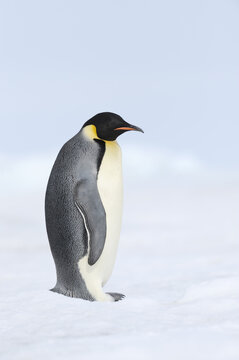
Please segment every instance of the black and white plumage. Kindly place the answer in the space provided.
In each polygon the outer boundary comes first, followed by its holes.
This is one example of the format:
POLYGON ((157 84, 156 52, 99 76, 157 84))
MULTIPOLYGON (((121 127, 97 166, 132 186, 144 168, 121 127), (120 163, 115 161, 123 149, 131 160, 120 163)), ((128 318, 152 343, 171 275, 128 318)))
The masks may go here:
POLYGON ((61 148, 51 172, 46 192, 45 205, 46 224, 49 241, 57 272, 57 283, 52 290, 65 295, 93 301, 116 301, 122 299, 123 295, 116 293, 105 294, 102 288, 109 278, 112 272, 115 260, 121 225, 122 203, 122 184, 121 151, 116 139, 120 134, 130 130, 142 131, 141 129, 126 122, 118 115, 111 113, 100 113, 85 123, 80 131, 61 148))

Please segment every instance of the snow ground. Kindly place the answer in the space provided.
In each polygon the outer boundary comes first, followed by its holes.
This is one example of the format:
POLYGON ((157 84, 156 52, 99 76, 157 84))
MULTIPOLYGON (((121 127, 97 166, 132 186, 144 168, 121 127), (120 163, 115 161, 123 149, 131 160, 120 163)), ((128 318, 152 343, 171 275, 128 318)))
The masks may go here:
POLYGON ((150 359, 239 360, 239 283, 238 246, 239 186, 239 181, 198 181, 192 177, 187 181, 179 175, 171 176, 170 181, 152 181, 144 176, 138 183, 131 168, 126 168, 125 175, 126 179, 123 228, 116 267, 105 290, 123 292, 127 297, 119 303, 93 303, 65 297, 47 290, 55 283, 55 272, 44 227, 43 202, 45 183, 50 164, 37 171, 36 162, 27 161, 19 184, 11 184, 11 175, 23 168, 16 166, 5 173, 4 184, 8 184, 6 192, 1 195, 0 211, 1 221, 0 265, 1 293, 1 335, 0 358, 4 360, 61 359, 150 359), (31 186, 25 181, 33 171, 31 186))

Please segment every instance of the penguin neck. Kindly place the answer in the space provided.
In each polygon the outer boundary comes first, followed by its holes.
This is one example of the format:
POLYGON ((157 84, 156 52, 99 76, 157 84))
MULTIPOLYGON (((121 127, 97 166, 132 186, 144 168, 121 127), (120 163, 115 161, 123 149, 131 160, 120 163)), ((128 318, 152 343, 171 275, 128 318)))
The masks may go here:
POLYGON ((82 130, 83 133, 86 138, 92 140, 97 139, 105 142, 108 146, 118 144, 116 140, 112 141, 105 140, 98 137, 95 125, 86 125, 82 130))

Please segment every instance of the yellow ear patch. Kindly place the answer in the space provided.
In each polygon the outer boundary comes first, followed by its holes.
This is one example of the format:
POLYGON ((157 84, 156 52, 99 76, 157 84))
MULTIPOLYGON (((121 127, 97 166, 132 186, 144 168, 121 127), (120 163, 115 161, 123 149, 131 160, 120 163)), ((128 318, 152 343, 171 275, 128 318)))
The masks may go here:
POLYGON ((98 137, 95 125, 89 125, 85 127, 84 128, 84 135, 90 139, 99 139, 99 137, 98 137))

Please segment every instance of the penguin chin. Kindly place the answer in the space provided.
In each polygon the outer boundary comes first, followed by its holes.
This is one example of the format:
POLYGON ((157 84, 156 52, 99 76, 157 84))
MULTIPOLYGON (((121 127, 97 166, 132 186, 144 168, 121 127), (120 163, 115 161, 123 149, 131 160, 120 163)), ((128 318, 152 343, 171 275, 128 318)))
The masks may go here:
POLYGON ((115 141, 120 134, 115 134, 104 136, 100 136, 98 133, 99 138, 104 141, 115 141))
POLYGON ((113 132, 109 135, 107 135, 104 139, 104 140, 109 141, 115 141, 119 136, 125 132, 126 131, 120 130, 122 131, 117 131, 117 132, 113 130, 113 132))
POLYGON ((98 136, 101 140, 108 141, 114 141, 122 134, 128 130, 122 130, 106 129, 102 129, 96 128, 96 131, 98 136))

